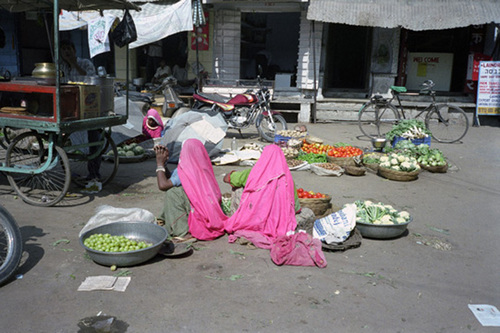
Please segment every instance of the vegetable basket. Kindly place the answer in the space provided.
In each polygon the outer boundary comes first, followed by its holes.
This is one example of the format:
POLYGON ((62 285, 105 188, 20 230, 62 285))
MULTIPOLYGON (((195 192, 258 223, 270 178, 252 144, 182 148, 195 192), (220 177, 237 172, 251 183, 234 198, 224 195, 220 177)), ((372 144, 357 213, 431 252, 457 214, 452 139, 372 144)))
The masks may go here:
POLYGON ((419 164, 422 169, 423 169, 433 173, 446 173, 448 169, 448 163, 438 166, 432 166, 420 163, 419 164))
POLYGON ((312 210, 316 216, 319 216, 324 214, 331 206, 331 196, 327 195, 327 197, 325 198, 303 198, 299 199, 299 200, 301 207, 306 207, 312 210))
POLYGON ((392 180, 399 181, 412 181, 417 179, 419 174, 419 170, 414 171, 410 172, 402 171, 395 170, 383 167, 379 167, 378 170, 378 174, 385 178, 392 180))
POLYGON ((379 167, 380 162, 369 163, 365 162, 368 160, 381 159, 379 158, 383 156, 387 156, 386 154, 378 152, 372 152, 365 154, 363 157, 363 165, 367 168, 372 171, 377 172, 379 167))

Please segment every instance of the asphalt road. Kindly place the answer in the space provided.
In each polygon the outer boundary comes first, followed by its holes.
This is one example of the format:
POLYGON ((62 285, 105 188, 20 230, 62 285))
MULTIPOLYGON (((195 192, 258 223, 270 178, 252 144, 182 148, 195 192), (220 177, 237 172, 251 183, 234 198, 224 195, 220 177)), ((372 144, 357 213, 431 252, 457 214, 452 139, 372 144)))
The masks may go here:
MULTIPOLYGON (((499 236, 500 196, 500 139, 498 121, 472 128, 461 144, 431 144, 443 151, 452 166, 447 174, 435 174, 423 171, 415 182, 390 181, 370 172, 363 176, 319 177, 307 171, 293 171, 293 177, 298 186, 330 194, 333 203, 340 206, 361 199, 379 201, 410 212, 413 219, 405 236, 391 240, 363 239, 361 247, 343 252, 326 252, 327 268, 278 266, 271 261, 269 251, 228 243, 227 236, 208 242, 198 242, 193 255, 175 259, 158 256, 145 264, 113 271, 88 259, 78 241, 78 233, 101 204, 122 208, 139 207, 158 214, 163 194, 156 188, 155 161, 151 159, 140 163, 122 164, 115 180, 96 195, 86 195, 71 187, 70 195, 56 207, 40 208, 23 203, 12 191, 4 175, 0 175, 0 201, 18 221, 25 242, 23 260, 16 279, 0 288, 0 332, 95 332, 82 324, 111 318, 113 332, 450 332, 500 332, 500 327, 483 327, 468 308, 468 304, 489 304, 500 308, 499 236), (76 291, 86 277, 118 273, 132 277, 126 291, 76 291)), ((322 138, 326 143, 345 142, 362 147, 371 147, 369 140, 359 137, 360 132, 356 125, 344 123, 308 124, 309 133, 322 138)), ((222 181, 224 173, 241 166, 218 166, 213 169, 224 193, 230 190, 222 181)), ((258 142, 256 131, 247 130, 242 140, 236 132, 229 132, 228 137, 237 136, 239 143, 258 142)))

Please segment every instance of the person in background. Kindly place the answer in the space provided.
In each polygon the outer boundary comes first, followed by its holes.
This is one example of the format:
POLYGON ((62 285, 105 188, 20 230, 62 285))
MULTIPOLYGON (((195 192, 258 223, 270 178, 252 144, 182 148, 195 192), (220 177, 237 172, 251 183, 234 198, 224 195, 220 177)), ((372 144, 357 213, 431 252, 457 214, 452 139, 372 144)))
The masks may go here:
POLYGON ((157 110, 153 109, 149 109, 146 116, 143 118, 142 134, 148 138, 157 138, 161 137, 161 134, 164 128, 163 122, 161 117, 157 110))
MULTIPOLYGON (((83 77, 96 75, 95 67, 90 59, 81 58, 76 56, 76 49, 72 41, 68 40, 62 40, 60 43, 60 50, 62 61, 61 66, 61 70, 63 74, 62 81, 63 83, 80 81, 83 77)), ((99 180, 101 177, 100 172, 101 156, 97 156, 88 162, 87 165, 88 173, 87 180, 99 180)), ((102 132, 101 128, 87 131, 87 138, 88 142, 95 142, 101 139, 102 132)), ((98 146, 89 146, 89 156, 94 154, 98 151, 98 146)))
POLYGON ((159 66, 156 71, 156 72, 153 77, 152 82, 154 84, 160 84, 167 77, 172 75, 172 72, 170 68, 166 63, 167 62, 163 59, 162 59, 159 66))
POLYGON ((159 65, 163 57, 162 44, 160 40, 155 42, 147 45, 146 50, 147 59, 146 60, 146 82, 152 82, 155 72, 159 65))
POLYGON ((62 40, 60 43, 61 59, 62 57, 61 70, 63 74, 62 80, 64 84, 70 81, 77 81, 79 77, 96 75, 96 71, 94 66, 91 60, 87 59, 80 58, 76 56, 76 49, 73 43, 69 40, 62 40))

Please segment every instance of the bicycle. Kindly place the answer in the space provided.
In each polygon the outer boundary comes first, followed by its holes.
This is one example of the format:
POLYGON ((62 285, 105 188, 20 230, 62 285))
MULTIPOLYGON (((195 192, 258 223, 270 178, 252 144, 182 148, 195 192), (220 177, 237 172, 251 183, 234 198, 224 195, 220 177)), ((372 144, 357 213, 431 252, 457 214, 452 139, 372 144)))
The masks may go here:
POLYGON ((21 261, 23 249, 22 236, 18 225, 12 216, 4 207, 0 205, 0 285, 6 283, 15 273, 21 261))
MULTIPOLYGON (((425 112, 425 126, 430 130, 432 138, 441 143, 450 143, 457 142, 465 136, 469 127, 469 121, 465 112, 460 107, 448 104, 436 104, 436 92, 432 89, 435 85, 432 80, 427 80, 421 86, 420 94, 427 94, 431 96, 432 100, 429 106, 417 114, 414 118, 417 118, 425 112)), ((362 133, 370 138, 385 137, 385 134, 391 130, 393 125, 398 123, 402 119, 407 119, 399 95, 408 91, 405 87, 395 86, 391 86, 391 90, 392 98, 385 98, 380 95, 375 95, 371 97, 370 101, 364 104, 359 111, 358 120, 358 124, 362 133), (395 98, 398 102, 397 107, 392 103, 395 98)))

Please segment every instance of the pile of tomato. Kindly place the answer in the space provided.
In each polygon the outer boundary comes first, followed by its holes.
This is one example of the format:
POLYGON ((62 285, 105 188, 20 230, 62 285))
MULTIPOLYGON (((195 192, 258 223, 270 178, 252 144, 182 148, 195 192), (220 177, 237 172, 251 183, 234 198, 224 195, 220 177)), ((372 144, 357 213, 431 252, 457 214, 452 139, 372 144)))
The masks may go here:
POLYGON ((325 194, 323 194, 319 192, 309 191, 304 190, 303 188, 299 188, 298 190, 297 188, 297 192, 299 199, 312 198, 325 198, 328 196, 325 194))
POLYGON ((361 155, 364 152, 359 148, 351 146, 343 146, 341 147, 333 147, 327 151, 327 155, 331 157, 352 157, 361 155))
POLYGON ((329 150, 335 147, 328 145, 316 143, 307 143, 304 139, 301 150, 307 153, 322 154, 326 154, 328 150, 329 150))

